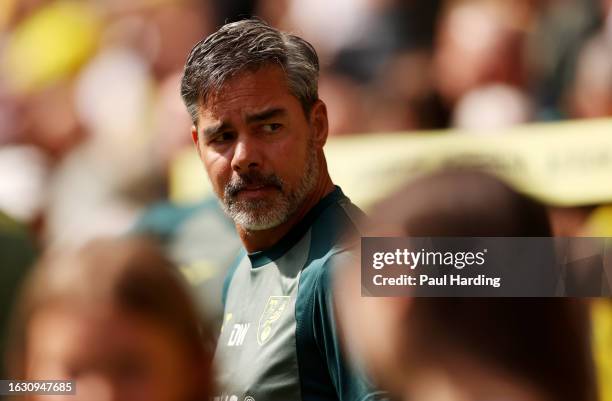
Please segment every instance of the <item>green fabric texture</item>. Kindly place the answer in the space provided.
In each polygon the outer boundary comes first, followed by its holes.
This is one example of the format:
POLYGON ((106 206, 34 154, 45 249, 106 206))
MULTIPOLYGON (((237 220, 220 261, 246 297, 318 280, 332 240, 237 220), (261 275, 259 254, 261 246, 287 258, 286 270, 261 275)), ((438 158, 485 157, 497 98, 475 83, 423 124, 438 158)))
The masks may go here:
POLYGON ((26 227, 20 224, 5 214, 0 211, 0 356, 2 359, 2 369, 0 369, 1 377, 5 377, 4 358, 9 320, 19 290, 31 266, 35 261, 37 254, 35 245, 29 234, 26 227))

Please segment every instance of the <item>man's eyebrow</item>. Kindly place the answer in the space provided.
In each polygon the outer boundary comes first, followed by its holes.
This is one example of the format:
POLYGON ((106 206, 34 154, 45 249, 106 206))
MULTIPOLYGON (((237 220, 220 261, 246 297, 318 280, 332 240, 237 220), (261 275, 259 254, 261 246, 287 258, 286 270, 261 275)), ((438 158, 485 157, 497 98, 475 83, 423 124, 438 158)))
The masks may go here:
POLYGON ((211 125, 203 129, 203 135, 205 138, 209 138, 214 136, 220 132, 229 128, 229 124, 221 122, 219 122, 219 123, 211 125))
POLYGON ((274 117, 279 117, 284 116, 288 114, 287 110, 284 108, 272 108, 247 116, 246 119, 246 123, 251 123, 264 121, 274 117))
MULTIPOLYGON (((275 117, 279 117, 287 115, 288 113, 286 109, 281 107, 273 108, 249 115, 246 118, 246 122, 250 124, 256 122, 260 122, 275 117)), ((226 122, 220 122, 209 126, 203 129, 202 133, 205 138, 210 138, 221 132, 230 128, 230 124, 226 122)))

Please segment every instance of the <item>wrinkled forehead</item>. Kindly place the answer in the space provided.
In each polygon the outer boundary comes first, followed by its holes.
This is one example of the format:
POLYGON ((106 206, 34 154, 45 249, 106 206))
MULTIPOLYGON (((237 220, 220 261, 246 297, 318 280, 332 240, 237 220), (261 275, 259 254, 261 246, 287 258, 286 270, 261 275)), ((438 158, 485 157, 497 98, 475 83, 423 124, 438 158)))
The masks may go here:
POLYGON ((299 101, 290 90, 283 69, 276 65, 266 65, 254 70, 247 69, 240 72, 228 79, 217 89, 210 92, 202 101, 200 107, 200 118, 213 119, 220 119, 225 115, 234 113, 247 114, 257 113, 270 108, 286 108, 290 109, 296 106, 301 107, 299 101))

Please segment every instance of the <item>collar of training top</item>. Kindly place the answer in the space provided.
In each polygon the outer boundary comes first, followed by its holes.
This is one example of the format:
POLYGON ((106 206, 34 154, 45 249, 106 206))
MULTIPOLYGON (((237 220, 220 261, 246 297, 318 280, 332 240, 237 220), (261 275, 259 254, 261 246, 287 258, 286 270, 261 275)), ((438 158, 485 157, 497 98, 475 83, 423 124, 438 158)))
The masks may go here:
POLYGON ((299 241, 317 218, 329 205, 337 202, 346 197, 339 186, 334 186, 334 190, 324 197, 306 214, 304 218, 293 227, 284 237, 271 247, 265 250, 253 252, 248 254, 250 260, 253 268, 257 268, 272 262, 280 258, 299 241))

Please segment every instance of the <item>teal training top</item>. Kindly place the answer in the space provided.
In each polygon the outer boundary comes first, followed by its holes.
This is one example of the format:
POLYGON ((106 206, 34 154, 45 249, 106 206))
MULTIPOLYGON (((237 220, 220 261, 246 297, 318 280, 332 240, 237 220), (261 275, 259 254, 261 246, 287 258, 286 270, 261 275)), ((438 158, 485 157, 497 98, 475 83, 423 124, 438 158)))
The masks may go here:
POLYGON ((331 289, 332 266, 340 259, 350 255, 357 242, 348 240, 360 236, 355 222, 363 213, 337 188, 325 197, 284 237, 270 249, 243 255, 229 272, 224 289, 224 321, 215 356, 219 374, 220 393, 213 401, 289 401, 366 400, 373 399, 375 394, 362 378, 345 363, 337 336, 333 312, 331 289))

